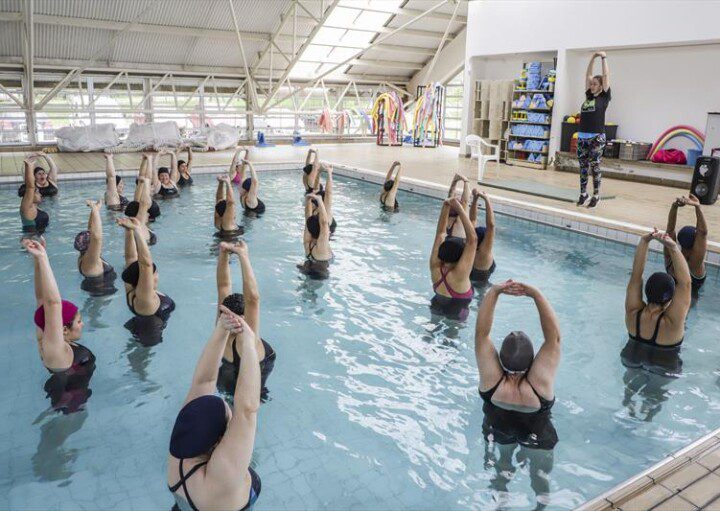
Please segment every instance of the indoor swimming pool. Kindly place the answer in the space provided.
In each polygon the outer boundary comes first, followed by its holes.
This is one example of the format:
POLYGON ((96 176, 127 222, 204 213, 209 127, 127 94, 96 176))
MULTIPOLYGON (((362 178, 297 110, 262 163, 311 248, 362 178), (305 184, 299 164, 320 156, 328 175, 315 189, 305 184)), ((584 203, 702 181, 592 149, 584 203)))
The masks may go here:
MULTIPOLYGON (((554 306, 562 327, 563 356, 557 378, 553 421, 560 440, 552 452, 488 445, 482 434, 483 417, 473 345, 478 294, 466 324, 431 315, 428 305, 433 292, 427 267, 441 201, 400 191, 400 213, 385 213, 378 207, 379 186, 337 176, 333 211, 339 225, 331 243, 335 256, 328 280, 311 280, 300 274, 295 265, 304 261, 302 187, 299 169, 260 173, 260 196, 268 208, 262 218, 240 218, 261 294, 261 334, 278 352, 266 402, 261 405, 252 467, 262 476, 262 492, 254 509, 536 509, 570 509, 608 489, 713 429, 720 420, 720 360, 712 353, 720 337, 720 282, 717 268, 711 268, 699 301, 688 314, 682 373, 673 379, 624 368, 618 356, 626 341, 623 302, 635 248, 499 214, 494 282, 512 278, 538 286, 554 306)), ((81 342, 98 357, 89 387, 61 396, 64 411, 55 411, 45 389, 49 374, 38 359, 32 315, 35 308, 32 258, 21 249, 16 185, 0 188, 0 274, 3 286, 0 408, 5 412, 0 424, 0 509, 170 509, 173 500, 166 486, 166 459, 170 433, 199 355, 214 325, 216 302, 215 275, 217 249, 212 220, 216 180, 198 175, 195 186, 183 190, 180 198, 160 203, 162 214, 153 226, 159 241, 151 250, 160 275, 159 289, 177 302, 159 344, 143 347, 123 325, 131 318, 119 276, 114 294, 97 297, 82 290, 73 238, 87 223, 86 198, 102 198, 103 182, 62 182, 59 197, 43 202, 52 219, 46 235, 49 257, 63 297, 79 305, 86 324, 81 342)), ((525 330, 539 348, 542 331, 531 299, 503 297, 498 304, 492 337, 496 344, 511 330, 525 330)), ((116 214, 103 209, 104 257, 119 271, 123 261, 123 231, 113 220, 116 214)), ((663 269, 660 255, 650 255, 645 274, 663 269)), ((238 264, 232 263, 235 288, 241 281, 238 264)))

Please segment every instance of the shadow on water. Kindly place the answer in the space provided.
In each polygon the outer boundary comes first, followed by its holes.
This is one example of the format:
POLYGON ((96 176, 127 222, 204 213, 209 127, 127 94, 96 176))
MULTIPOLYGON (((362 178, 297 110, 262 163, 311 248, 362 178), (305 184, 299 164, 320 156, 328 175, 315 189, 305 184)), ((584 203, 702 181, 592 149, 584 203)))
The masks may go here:
MULTIPOLYGON (((35 453, 32 458, 33 473, 41 481, 59 481, 68 479, 73 475, 72 466, 78 457, 79 449, 64 448, 65 441, 73 434, 80 430, 88 416, 87 411, 65 415, 54 415, 40 425, 40 439, 35 453)), ((42 421, 47 416, 47 412, 43 412, 33 423, 35 425, 42 421)))
POLYGON ((153 381, 149 379, 148 368, 155 352, 149 347, 138 343, 135 338, 129 338, 123 354, 127 356, 128 362, 133 373, 137 376, 140 381, 151 386, 144 390, 149 391, 158 389, 160 386, 153 381))

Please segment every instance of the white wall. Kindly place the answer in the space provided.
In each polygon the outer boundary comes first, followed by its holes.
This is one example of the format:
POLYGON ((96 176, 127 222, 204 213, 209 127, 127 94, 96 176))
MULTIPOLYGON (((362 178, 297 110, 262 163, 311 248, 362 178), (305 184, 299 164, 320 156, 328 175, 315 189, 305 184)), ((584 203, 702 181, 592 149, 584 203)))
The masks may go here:
MULTIPOLYGON (((479 0, 469 3, 466 66, 481 57, 515 54, 522 61, 530 60, 521 54, 532 52, 556 52, 558 59, 555 104, 550 150, 554 152, 559 146, 560 123, 563 115, 579 110, 584 90, 584 72, 589 54, 596 49, 607 50, 612 76, 613 100, 607 114, 607 120, 620 124, 620 137, 652 141, 665 129, 674 124, 687 123, 704 130, 706 112, 720 109, 720 1, 676 0, 653 1, 631 0, 597 2, 561 0, 533 0, 493 1, 479 0)), ((467 81, 465 103, 468 108, 474 81, 467 81)))

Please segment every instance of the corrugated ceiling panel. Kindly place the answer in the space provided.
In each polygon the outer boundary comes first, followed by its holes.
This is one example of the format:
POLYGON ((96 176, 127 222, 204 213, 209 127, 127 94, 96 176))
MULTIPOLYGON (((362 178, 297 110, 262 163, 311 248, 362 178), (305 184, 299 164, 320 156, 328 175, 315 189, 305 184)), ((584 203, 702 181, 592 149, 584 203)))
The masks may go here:
POLYGON ((119 36, 115 42, 112 60, 123 62, 155 63, 166 64, 183 64, 192 43, 192 38, 157 34, 133 33, 126 33, 119 36))
MULTIPOLYGON (((420 10, 424 11, 432 7, 438 3, 438 0, 408 0, 408 2, 403 6, 409 9, 420 10)), ((434 11, 434 12, 452 14, 455 5, 451 2, 449 2, 434 11)), ((460 3, 457 14, 459 15, 466 16, 468 9, 468 1, 461 0, 460 3)))
POLYGON ((106 30, 93 29, 65 26, 43 25, 35 29, 35 57, 73 60, 80 59, 106 58, 108 52, 103 48, 107 48, 110 40, 110 32, 106 30))
POLYGON ((430 60, 433 56, 426 55, 406 53, 393 50, 385 50, 381 47, 368 50, 361 58, 361 60, 366 59, 384 60, 401 61, 411 63, 424 63, 430 60))
POLYGON ((23 10, 23 0, 2 0, 0 3, 0 12, 19 12, 23 10))
POLYGON ((122 22, 131 20, 149 6, 154 5, 154 8, 159 8, 160 2, 153 2, 149 0, 34 0, 34 13, 41 14, 90 19, 96 19, 122 22))
POLYGON ((21 24, 17 22, 0 22, 0 55, 5 56, 22 56, 22 48, 21 44, 22 39, 21 24))

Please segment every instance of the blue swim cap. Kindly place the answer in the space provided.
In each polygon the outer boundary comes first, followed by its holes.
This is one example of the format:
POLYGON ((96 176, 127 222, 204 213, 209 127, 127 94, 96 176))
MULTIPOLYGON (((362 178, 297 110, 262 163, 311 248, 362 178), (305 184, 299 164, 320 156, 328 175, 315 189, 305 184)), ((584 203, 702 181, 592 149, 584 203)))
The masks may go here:
POLYGON ((169 450, 171 455, 179 459, 195 457, 208 452, 223 437, 227 427, 226 409, 224 402, 220 397, 212 395, 204 395, 189 402, 180 411, 176 419, 171 436, 169 450))
POLYGON ((688 250, 692 248, 694 244, 696 233, 696 228, 693 226, 685 226, 677 233, 677 240, 681 247, 688 250))
POLYGON ((251 187, 252 181, 252 179, 251 178, 247 178, 242 182, 241 186, 245 191, 249 191, 251 187))

